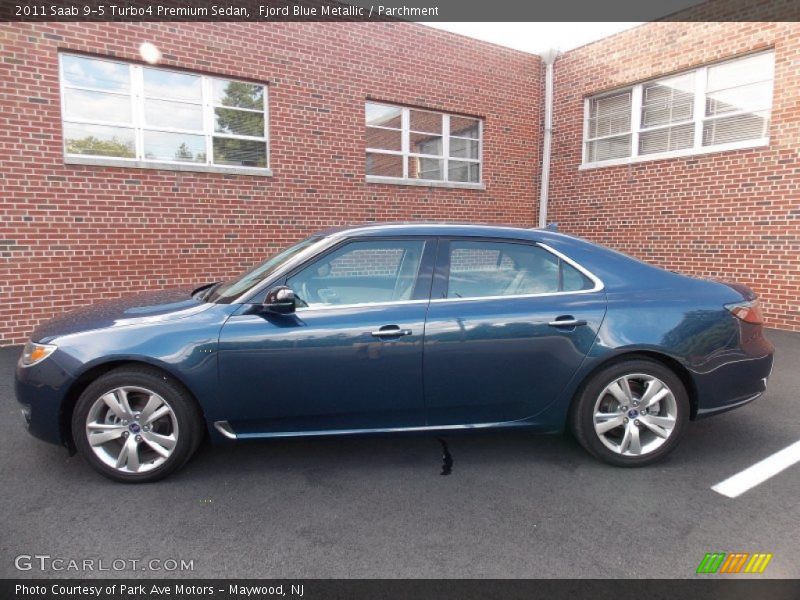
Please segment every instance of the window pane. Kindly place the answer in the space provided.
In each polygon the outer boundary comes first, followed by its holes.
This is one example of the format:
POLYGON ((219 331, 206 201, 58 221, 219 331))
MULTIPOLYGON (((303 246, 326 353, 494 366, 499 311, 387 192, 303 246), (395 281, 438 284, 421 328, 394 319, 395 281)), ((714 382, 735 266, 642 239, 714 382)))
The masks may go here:
POLYGON ((449 181, 458 182, 469 182, 478 183, 480 180, 480 167, 479 163, 466 162, 460 161, 450 160, 448 164, 448 177, 449 181))
POLYGON ((641 132, 639 140, 639 154, 649 154, 689 148, 693 147, 694 141, 694 123, 687 124, 673 127, 664 128, 653 131, 641 132))
POLYGON ((145 123, 150 126, 203 131, 203 124, 202 109, 201 105, 169 101, 144 99, 144 108, 145 123))
POLYGON ((367 155, 366 160, 367 174, 402 178, 405 165, 405 176, 411 179, 420 179, 432 181, 479 182, 481 174, 478 161, 481 153, 480 130, 481 120, 469 117, 449 116, 450 132, 448 136, 449 157, 444 156, 445 139, 443 133, 445 114, 427 110, 407 109, 374 103, 366 103, 366 141, 367 155), (377 150, 403 152, 406 134, 408 138, 408 146, 404 155, 389 155, 377 150), (409 126, 403 130, 402 115, 407 110, 409 126))
POLYGON ((263 111, 264 107, 264 99, 265 87, 260 85, 243 82, 218 79, 212 79, 213 100, 214 104, 263 111))
POLYGON ((373 148, 400 151, 402 147, 401 144, 402 140, 401 135, 401 131, 396 130, 367 127, 366 134, 366 148, 373 148))
POLYGON ((450 118, 450 135, 471 138, 476 140, 480 137, 479 121, 476 119, 462 117, 452 116, 450 118))
POLYGON ((266 143, 262 141, 256 141, 214 137, 213 142, 213 164, 266 168, 267 165, 266 143))
POLYGON ((128 92, 130 88, 130 70, 128 65, 109 61, 90 58, 66 55, 62 55, 61 59, 62 63, 64 81, 68 84, 83 87, 89 87, 112 91, 128 92))
POLYGON ((135 158, 135 137, 133 129, 117 127, 69 123, 64 123, 64 130, 65 152, 69 154, 74 154, 130 158, 135 158))
POLYGON ((740 59, 709 67, 708 72, 708 92, 739 86, 755 82, 773 79, 774 69, 774 53, 767 53, 740 59))
POLYGON ((730 117, 724 117, 706 121, 703 128, 703 146, 709 146, 746 140, 759 139, 766 136, 768 120, 767 112, 742 114, 730 117))
POLYGON ((477 298, 491 296, 502 296, 550 293, 559 291, 559 258, 539 247, 530 245, 494 242, 452 241, 450 247, 450 268, 447 298, 477 298))
POLYGON ((377 153, 367 153, 366 158, 366 174, 373 176, 403 178, 403 155, 393 155, 377 153))
POLYGON ((441 156, 443 152, 443 148, 442 137, 423 133, 410 133, 409 138, 410 152, 413 153, 441 156))
POLYGON ((450 156, 458 158, 468 158, 479 159, 479 143, 477 140, 473 140, 451 137, 450 140, 450 156))
POLYGON ((149 160, 156 160, 206 163, 205 146, 205 140, 203 136, 176 133, 144 131, 144 159, 149 160))
POLYGON ((433 159, 421 157, 409 157, 408 170, 408 177, 414 179, 437 180, 443 180, 443 159, 433 159))
POLYGON ((265 136, 264 127, 264 113, 222 108, 215 108, 215 132, 257 137, 262 138, 265 136))
POLYGON ((424 241, 418 240, 395 241, 355 242, 347 245, 318 260, 287 280, 287 284, 295 291, 299 306, 317 306, 410 300, 412 296, 424 247, 424 241))
POLYGON ((771 88, 771 82, 762 82, 725 90, 721 90, 709 93, 706 98, 706 116, 712 116, 729 112, 745 110, 754 111, 768 109, 770 104, 771 88))
POLYGON ((694 73, 643 85, 642 110, 641 124, 643 128, 690 120, 693 114, 694 92, 694 73))
POLYGON ((621 94, 590 100, 589 138, 593 138, 616 134, 630 131, 631 115, 631 93, 628 91, 621 94))
POLYGON ((562 260, 560 263, 560 267, 562 270, 562 280, 561 291, 569 292, 592 289, 595 285, 591 280, 576 269, 562 260))
POLYGON ((126 95, 103 93, 71 89, 67 88, 64 92, 64 114, 67 119, 76 119, 97 120, 124 123, 130 123, 132 119, 131 98, 126 95))
POLYGON ((366 103, 366 124, 369 126, 376 126, 396 128, 401 128, 402 124, 402 109, 398 107, 372 103, 366 103))
POLYGON ((410 130, 419 132, 441 134, 442 132, 442 114, 426 111, 410 110, 410 130))
POLYGON ((631 156, 631 139, 630 135, 616 137, 593 141, 587 143, 587 162, 592 162, 623 158, 631 156))
POLYGON ((201 101, 201 77, 189 74, 150 68, 143 68, 144 92, 146 96, 155 96, 173 99, 201 101))

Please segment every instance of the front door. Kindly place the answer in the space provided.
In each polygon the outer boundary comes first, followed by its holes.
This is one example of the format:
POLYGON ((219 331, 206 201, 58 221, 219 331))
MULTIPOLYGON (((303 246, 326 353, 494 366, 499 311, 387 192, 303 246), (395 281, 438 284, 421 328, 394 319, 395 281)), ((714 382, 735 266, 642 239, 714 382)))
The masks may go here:
POLYGON ((583 361, 594 341, 606 310, 605 296, 592 279, 554 253, 535 244, 473 238, 440 241, 436 280, 427 317, 424 356, 424 381, 429 426, 510 422, 534 417, 557 398, 583 361))
POLYGON ((436 242, 420 238, 350 240, 313 259, 284 280, 297 294, 297 311, 285 316, 249 312, 231 317, 221 331, 219 360, 221 388, 226 395, 231 427, 241 436, 303 432, 365 430, 424 425, 424 399, 422 385, 422 344, 436 242))

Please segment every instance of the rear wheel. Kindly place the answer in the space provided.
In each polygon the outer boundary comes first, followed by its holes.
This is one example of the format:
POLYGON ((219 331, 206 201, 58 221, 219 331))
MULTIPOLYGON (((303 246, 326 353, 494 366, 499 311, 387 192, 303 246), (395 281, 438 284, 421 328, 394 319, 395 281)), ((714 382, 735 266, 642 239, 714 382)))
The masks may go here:
POLYGON ((202 438, 203 432, 202 420, 195 402, 184 389, 169 377, 155 370, 144 367, 130 367, 111 371, 90 384, 78 399, 72 419, 72 431, 77 449, 95 470, 112 479, 125 482, 149 482, 162 478, 180 468, 193 454, 202 438))
POLYGON ((683 383, 675 373, 661 363, 645 359, 635 359, 611 365, 594 375, 581 390, 572 412, 572 429, 580 444, 596 457, 614 465, 630 467, 652 464, 673 450, 683 433, 689 414, 689 400, 683 383))

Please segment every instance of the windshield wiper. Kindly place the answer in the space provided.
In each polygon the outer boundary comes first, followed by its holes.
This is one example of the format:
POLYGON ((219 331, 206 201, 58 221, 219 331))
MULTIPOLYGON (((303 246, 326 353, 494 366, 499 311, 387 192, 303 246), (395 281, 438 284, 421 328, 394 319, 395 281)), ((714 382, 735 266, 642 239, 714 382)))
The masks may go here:
POLYGON ((213 284, 203 293, 202 300, 207 302, 211 296, 219 287, 223 285, 224 281, 220 281, 213 284))
POLYGON ((191 296, 200 300, 205 300, 211 292, 223 282, 219 282, 214 282, 207 284, 201 286, 195 289, 191 292, 191 296))

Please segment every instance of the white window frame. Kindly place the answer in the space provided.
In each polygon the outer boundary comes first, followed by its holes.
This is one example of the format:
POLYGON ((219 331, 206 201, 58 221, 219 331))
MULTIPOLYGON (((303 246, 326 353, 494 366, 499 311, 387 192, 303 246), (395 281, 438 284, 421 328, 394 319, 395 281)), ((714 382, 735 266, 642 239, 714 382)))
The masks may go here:
MULTIPOLYGON (((703 146, 703 126, 707 121, 750 113, 755 111, 743 110, 706 116, 706 99, 709 68, 758 55, 769 54, 774 58, 774 50, 770 49, 718 62, 656 78, 602 93, 589 96, 584 99, 584 108, 581 169, 587 169, 690 156, 735 150, 768 146, 774 90, 774 70, 772 78, 758 81, 770 82, 766 114, 767 121, 763 137, 707 146, 703 146), (601 138, 588 138, 591 101, 601 98, 620 94, 627 91, 631 93, 631 137, 631 156, 622 158, 591 162, 587 161, 587 143, 601 138), (694 104, 692 120, 678 122, 646 128, 641 127, 641 118, 643 89, 645 85, 694 72, 695 76, 694 104), (641 133, 694 122, 694 138, 691 148, 639 155, 639 137, 641 133)), ((627 134, 621 133, 609 137, 623 136, 627 134)))
POLYGON ((134 133, 136 156, 132 158, 82 154, 68 154, 66 148, 66 136, 64 136, 62 150, 65 164, 75 164, 189 171, 271 176, 270 159, 268 85, 225 76, 211 76, 183 70, 137 64, 112 58, 99 57, 67 52, 59 52, 59 79, 62 131, 65 124, 76 124, 110 126, 132 129, 134 133), (232 108, 245 112, 263 112, 258 110, 224 106, 214 103, 212 82, 216 79, 258 85, 264 88, 264 128, 262 136, 247 136, 214 132, 215 108, 232 108), (129 91, 125 93, 69 84, 64 77, 64 62, 61 58, 69 56, 114 63, 127 66, 129 70, 129 91), (110 121, 106 118, 88 119, 68 117, 65 111, 65 93, 66 89, 131 96, 131 121, 127 123, 110 121), (204 136, 205 162, 194 162, 144 158, 144 135, 146 131, 204 136), (201 101, 197 101, 144 95, 144 69, 154 69, 199 77, 201 82, 201 101), (191 104, 201 106, 203 131, 145 124, 145 99, 191 104), (213 141, 215 137, 244 140, 265 143, 266 167, 258 167, 216 164, 212 161, 213 155, 213 141))
MULTIPOLYGON (((422 108, 401 106, 379 101, 366 100, 364 105, 373 104, 390 107, 401 111, 401 151, 366 147, 365 154, 378 154, 398 156, 402 157, 403 173, 401 177, 366 175, 367 183, 475 189, 485 189, 483 178, 483 119, 478 117, 463 115, 458 115, 422 108), (410 128, 410 113, 411 111, 426 112, 440 115, 442 119, 442 154, 438 155, 414 153, 410 151, 410 137, 412 132, 410 128), (478 159, 469 158, 450 157, 450 117, 472 119, 478 121, 478 159), (429 158, 443 160, 443 179, 439 180, 415 178, 408 177, 408 162, 409 158, 429 158), (479 182, 471 182, 449 181, 449 164, 450 160, 458 162, 465 162, 479 165, 479 182)), ((365 124, 365 128, 383 129, 398 131, 397 128, 384 127, 365 124)))

